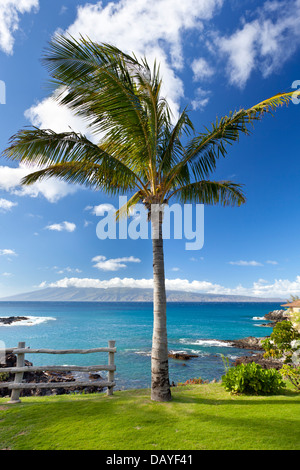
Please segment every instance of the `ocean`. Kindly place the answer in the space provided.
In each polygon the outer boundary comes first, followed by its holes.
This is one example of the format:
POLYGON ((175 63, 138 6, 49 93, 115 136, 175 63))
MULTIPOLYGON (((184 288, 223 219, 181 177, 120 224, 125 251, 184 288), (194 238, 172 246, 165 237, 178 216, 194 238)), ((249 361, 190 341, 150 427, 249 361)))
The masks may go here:
MULTIPOLYGON (((108 340, 116 340, 117 353, 115 357, 116 369, 115 379, 117 384, 116 389, 149 388, 151 383, 151 372, 152 312, 152 303, 130 303, 126 302, 114 303, 82 302, 0 302, 0 317, 17 316, 31 317, 29 321, 22 322, 7 326, 0 326, 0 339, 6 347, 16 347, 19 341, 25 341, 27 346, 33 348, 66 349, 85 349, 107 346, 108 340)), ((231 361, 240 356, 249 354, 249 351, 235 348, 223 343, 222 340, 240 339, 248 336, 263 337, 271 334, 273 328, 260 326, 267 321, 262 317, 270 311, 280 309, 280 304, 264 303, 169 303, 167 308, 168 328, 168 343, 169 351, 191 353, 199 356, 186 361, 170 359, 169 364, 170 381, 176 383, 200 377, 204 380, 219 380, 224 373, 223 354, 231 361)), ((37 365, 94 365, 107 363, 107 353, 95 353, 84 355, 62 355, 26 354, 26 359, 37 365)), ((100 373, 105 378, 105 372, 100 373)))

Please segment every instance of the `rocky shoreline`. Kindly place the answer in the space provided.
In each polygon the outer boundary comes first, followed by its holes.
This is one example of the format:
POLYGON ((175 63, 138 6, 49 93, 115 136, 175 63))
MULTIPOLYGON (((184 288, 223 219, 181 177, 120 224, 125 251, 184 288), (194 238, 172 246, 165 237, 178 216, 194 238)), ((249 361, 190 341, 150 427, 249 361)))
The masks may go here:
MULTIPOLYGON (((60 387, 58 388, 51 388, 51 383, 67 382, 71 382, 76 380, 71 372, 54 373, 46 370, 42 372, 25 372, 23 380, 27 383, 49 383, 49 388, 45 389, 26 389, 21 391, 21 397, 28 396, 60 395, 70 393, 80 393, 78 392, 90 393, 103 392, 103 388, 99 382, 99 386, 82 387, 76 386, 69 388, 60 387)), ((282 366, 282 362, 278 360, 263 358, 263 348, 260 342, 267 337, 259 338, 248 336, 250 337, 234 340, 224 340, 223 342, 240 349, 249 350, 252 354, 243 356, 236 359, 233 363, 234 366, 254 362, 260 365, 265 369, 274 368, 279 370, 282 366)), ((261 325, 266 326, 274 327, 276 323, 289 319, 285 310, 275 310, 265 315, 264 319, 270 323, 261 325)), ((16 367, 16 355, 10 353, 6 355, 6 364, 0 364, 0 381, 10 382, 14 380, 14 374, 1 374, 1 368, 8 367, 16 367)), ((169 352, 168 357, 174 359, 186 361, 199 356, 183 352, 169 352)), ((20 321, 25 321, 29 319, 28 317, 4 317, 0 318, 0 324, 8 325, 20 321)), ((10 396, 11 391, 8 389, 0 389, 0 397, 10 396)), ((90 374, 90 380, 103 379, 99 374, 90 374)), ((25 366, 33 366, 31 362, 25 360, 25 366)))
POLYGON ((290 319, 289 318, 289 317, 286 312, 288 312, 285 310, 277 310, 270 312, 263 317, 270 322, 266 324, 262 324, 261 326, 265 326, 274 327, 278 321, 279 322, 290 319))
MULTIPOLYGON (((279 359, 264 358, 262 353, 253 354, 251 355, 246 355, 238 358, 234 361, 233 365, 245 364, 253 362, 260 364, 262 368, 267 369, 273 368, 278 370, 282 367, 282 363, 279 359)), ((226 342, 237 348, 246 349, 252 351, 264 351, 261 344, 261 341, 268 337, 258 338, 250 336, 250 337, 245 338, 237 340, 230 340, 226 342)), ((271 323, 265 324, 260 325, 265 326, 273 327, 279 322, 290 319, 289 318, 285 310, 277 310, 267 313, 269 314, 264 315, 264 320, 265 319, 271 323)))
POLYGON ((236 348, 252 350, 259 351, 259 350, 263 350, 261 343, 261 341, 266 338, 258 338, 250 336, 250 337, 245 338, 236 340, 225 340, 224 343, 226 343, 236 348))
POLYGON ((169 352, 168 355, 169 358, 171 358, 179 360, 190 360, 192 358, 199 357, 198 355, 185 353, 181 352, 169 352))

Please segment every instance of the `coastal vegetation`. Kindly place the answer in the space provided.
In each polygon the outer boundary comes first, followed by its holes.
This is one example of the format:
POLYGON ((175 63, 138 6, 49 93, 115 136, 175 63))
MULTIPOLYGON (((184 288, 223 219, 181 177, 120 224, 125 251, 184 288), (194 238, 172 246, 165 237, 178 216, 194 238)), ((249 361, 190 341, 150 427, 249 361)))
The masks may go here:
POLYGON ((239 363, 234 367, 230 367, 227 358, 223 357, 223 361, 226 373, 222 378, 222 383, 227 391, 232 393, 249 394, 268 394, 272 395, 280 393, 286 385, 281 378, 287 379, 296 390, 300 391, 300 337, 299 324, 292 323, 289 318, 293 318, 293 314, 289 311, 282 311, 281 316, 284 320, 275 322, 271 335, 263 339, 259 340, 259 347, 265 350, 263 354, 245 363, 239 363), (268 361, 266 362, 261 361, 261 356, 268 361), (263 363, 264 367, 256 361, 263 363))
POLYGON ((241 364, 230 368, 222 378, 222 383, 226 390, 234 394, 258 395, 274 395, 279 394, 283 391, 285 384, 280 373, 275 369, 263 369, 259 364, 253 363, 241 364))
POLYGON ((288 364, 284 364, 280 371, 281 375, 286 379, 292 384, 294 388, 300 392, 300 368, 299 366, 295 366, 288 364))
POLYGON ((274 327, 272 332, 270 336, 265 339, 261 342, 262 346, 265 351, 264 356, 266 358, 282 358, 286 362, 291 361, 293 354, 296 350, 300 348, 300 333, 293 326, 291 321, 285 320, 277 323, 274 327), (297 340, 299 341, 299 345, 297 344, 297 340))
POLYGON ((131 208, 142 201, 148 211, 152 227, 154 296, 152 356, 151 369, 152 375, 151 398, 156 401, 169 401, 171 397, 169 378, 164 258, 162 228, 164 207, 173 199, 182 203, 219 204, 223 206, 239 206, 245 202, 242 186, 232 181, 214 181, 212 177, 219 159, 227 156, 228 145, 237 142, 241 135, 249 135, 253 124, 278 107, 289 102, 296 92, 278 94, 248 109, 241 109, 218 119, 202 132, 196 132, 186 110, 175 119, 161 91, 162 83, 158 66, 154 63, 152 70, 146 59, 138 60, 107 44, 97 44, 88 40, 56 35, 45 53, 44 60, 56 88, 56 98, 61 105, 66 106, 87 123, 90 132, 98 137, 98 142, 94 143, 85 136, 74 132, 57 133, 50 129, 23 129, 11 138, 9 146, 2 155, 12 160, 40 168, 24 178, 23 183, 29 185, 50 177, 58 178, 71 183, 83 185, 110 195, 131 194, 128 203, 118 211, 117 217, 127 216, 131 208))
POLYGON ((16 450, 100 450, 164 450, 300 450, 300 417, 298 411, 300 403, 300 395, 288 388, 278 396, 260 396, 232 395, 220 383, 191 385, 172 388, 172 402, 158 403, 151 400, 150 390, 137 390, 117 391, 111 398, 100 394, 24 398, 20 405, 8 406, 5 399, 0 399, 0 448, 16 450))

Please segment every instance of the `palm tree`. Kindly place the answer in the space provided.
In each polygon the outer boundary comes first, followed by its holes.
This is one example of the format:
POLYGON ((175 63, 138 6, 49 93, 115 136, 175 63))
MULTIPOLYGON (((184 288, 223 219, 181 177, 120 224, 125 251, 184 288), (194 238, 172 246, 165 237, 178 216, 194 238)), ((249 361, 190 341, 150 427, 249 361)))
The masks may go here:
MULTIPOLYGON (((78 39, 58 35, 50 42, 43 59, 55 85, 57 101, 85 120, 90 131, 99 137, 96 145, 84 135, 73 132, 56 133, 49 129, 23 129, 11 137, 8 148, 2 153, 6 158, 42 167, 22 179, 22 184, 29 185, 46 178, 53 177, 103 191, 110 195, 130 193, 131 197, 118 215, 128 214, 129 208, 142 201, 150 213, 154 203, 160 209, 173 198, 182 203, 188 202, 228 206, 241 205, 245 200, 241 185, 228 181, 216 181, 209 179, 216 168, 218 159, 227 155, 227 145, 236 142, 241 134, 249 135, 252 124, 277 107, 289 101, 292 94, 279 94, 247 110, 241 109, 217 120, 201 133, 196 133, 185 109, 174 123, 167 101, 161 96, 162 83, 157 64, 151 70, 146 59, 138 60, 107 44, 98 44, 82 38, 78 39)), ((166 316, 166 300, 162 227, 163 219, 161 210, 158 217, 151 217, 153 241, 154 319, 151 367, 152 379, 151 398, 156 401, 167 401, 171 399, 169 379, 166 316)))

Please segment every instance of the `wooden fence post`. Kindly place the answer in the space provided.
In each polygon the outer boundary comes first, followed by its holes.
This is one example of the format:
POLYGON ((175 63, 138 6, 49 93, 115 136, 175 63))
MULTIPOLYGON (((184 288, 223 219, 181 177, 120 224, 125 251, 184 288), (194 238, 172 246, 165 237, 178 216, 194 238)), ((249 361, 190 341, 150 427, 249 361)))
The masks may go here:
MULTIPOLYGON (((19 403, 21 402, 20 397, 19 399, 20 395, 21 389, 13 389, 11 394, 11 398, 9 402, 8 403, 12 404, 19 403)), ((25 362, 24 357, 25 359, 25 354, 17 354, 17 358, 16 367, 24 367, 25 362)), ((15 373, 15 377, 14 382, 17 383, 22 383, 23 377, 23 372, 15 373)), ((25 342, 19 342, 18 345, 18 349, 22 349, 25 348, 25 342)))
MULTIPOLYGON (((114 352, 109 352, 108 365, 112 365, 111 366, 115 365, 114 360, 114 352)), ((114 382, 114 371, 109 371, 108 374, 108 381, 110 382, 114 382)), ((110 388, 110 385, 107 389, 107 395, 109 396, 113 395, 113 387, 111 386, 110 388)), ((109 342, 108 340, 108 347, 110 348, 114 348, 115 346, 115 341, 110 340, 109 342)))

